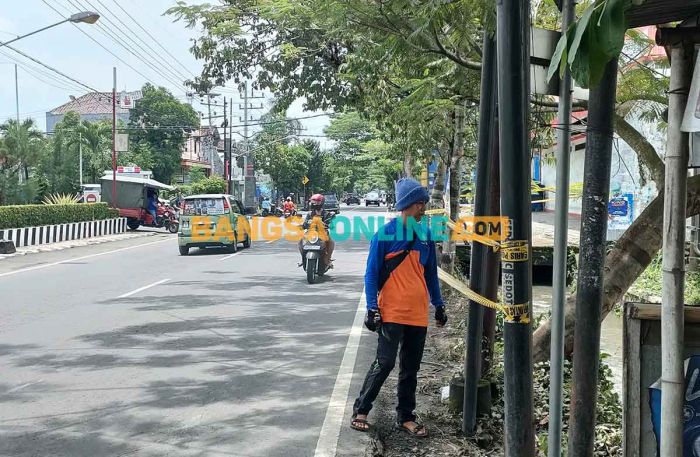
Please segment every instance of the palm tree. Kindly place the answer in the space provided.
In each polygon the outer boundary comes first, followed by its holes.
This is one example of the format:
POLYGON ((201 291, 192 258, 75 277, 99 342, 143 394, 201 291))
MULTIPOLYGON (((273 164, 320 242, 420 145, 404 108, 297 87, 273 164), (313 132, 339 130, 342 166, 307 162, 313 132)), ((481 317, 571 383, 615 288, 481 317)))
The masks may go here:
POLYGON ((16 171, 23 173, 25 181, 29 179, 29 169, 37 164, 40 158, 41 150, 41 145, 40 143, 43 139, 41 132, 37 129, 33 119, 27 119, 19 123, 15 120, 10 120, 0 125, 0 133, 3 137, 3 151, 0 155, 0 159, 3 163, 3 170, 10 170, 16 168, 16 171))
POLYGON ((94 183, 100 177, 103 171, 110 168, 109 143, 111 136, 111 125, 106 122, 98 122, 96 123, 83 120, 78 129, 83 147, 84 160, 87 164, 88 173, 94 183))

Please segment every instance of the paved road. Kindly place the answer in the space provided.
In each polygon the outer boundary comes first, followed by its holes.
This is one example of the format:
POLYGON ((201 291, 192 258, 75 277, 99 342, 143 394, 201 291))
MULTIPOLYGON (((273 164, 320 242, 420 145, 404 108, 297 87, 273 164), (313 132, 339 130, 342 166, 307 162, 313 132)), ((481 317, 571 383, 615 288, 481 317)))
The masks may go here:
MULTIPOLYGON (((339 436, 328 408, 346 388, 338 376, 342 361, 352 373, 354 352, 347 347, 360 300, 367 242, 349 241, 337 245, 335 268, 322 284, 308 285, 302 270, 297 268, 298 256, 295 245, 285 241, 259 242, 233 256, 217 250, 195 251, 189 257, 178 256, 175 236, 158 236, 2 260, 0 268, 0 455, 27 456, 154 456, 158 455, 314 456, 323 425, 325 442, 339 436)), ((372 350, 371 336, 365 330, 356 364, 365 370, 372 350)), ((355 396, 360 374, 353 377, 349 397, 355 396)), ((373 215, 363 208, 345 214, 373 215)))

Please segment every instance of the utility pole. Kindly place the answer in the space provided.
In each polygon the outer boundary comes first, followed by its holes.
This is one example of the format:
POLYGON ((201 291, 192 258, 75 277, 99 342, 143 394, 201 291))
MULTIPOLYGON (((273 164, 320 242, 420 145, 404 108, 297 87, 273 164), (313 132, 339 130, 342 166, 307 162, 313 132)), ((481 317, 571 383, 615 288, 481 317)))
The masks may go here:
POLYGON ((116 67, 113 67, 113 80, 112 103, 113 112, 112 113, 112 165, 113 169, 112 196, 113 207, 117 208, 116 172, 117 167, 116 162, 116 101, 117 79, 117 71, 116 67))
POLYGON ((689 149, 689 134, 681 131, 681 126, 688 99, 688 94, 692 78, 693 46, 687 46, 682 36, 675 40, 666 39, 662 30, 657 33, 657 44, 671 47, 670 57, 671 71, 669 89, 667 144, 665 158, 665 175, 662 265, 661 365, 661 422, 660 455, 671 457, 683 457, 684 408, 684 308, 686 201, 689 149))
POLYGON ((606 64, 601 82, 590 90, 588 124, 586 135, 587 141, 584 162, 583 189, 578 280, 577 284, 573 364, 573 377, 569 425, 568 457, 592 457, 594 448, 596 409, 600 347, 600 320, 604 289, 603 281, 606 243, 612 143, 613 139, 613 116, 615 104, 618 59, 614 58, 606 64))
MULTIPOLYGON (((556 170, 555 218, 555 232, 553 268, 552 325, 550 353, 550 391, 548 437, 548 457, 561 457, 562 414, 564 345, 567 259, 568 249, 568 216, 571 108, 571 93, 572 89, 571 76, 567 66, 560 84, 558 115, 556 170)), ((574 18, 575 8, 575 0, 562 0, 562 33, 566 33, 574 18)))
MULTIPOLYGON (((225 142, 224 148, 228 150, 229 163, 227 165, 227 172, 229 177, 229 181, 228 185, 231 193, 237 194, 238 192, 234 192, 233 179, 233 157, 232 153, 233 139, 233 132, 232 128, 233 120, 233 97, 231 97, 229 107, 229 123, 228 127, 229 133, 229 138, 228 147, 225 142)), ((235 195, 238 199, 239 195, 235 195)))
MULTIPOLYGON (((224 117, 223 129, 224 149, 224 178, 226 182, 226 189, 228 195, 232 193, 231 185, 230 172, 230 164, 231 158, 229 149, 227 147, 227 132, 228 128, 227 109, 227 104, 226 97, 224 97, 223 105, 224 117)), ((216 147, 214 152, 216 154, 216 147)))
MULTIPOLYGON (((19 150, 21 144, 20 129, 20 123, 19 102, 18 79, 18 65, 14 64, 15 81, 16 103, 16 126, 17 146, 19 150)), ((23 183, 23 176, 22 155, 20 151, 19 184, 23 183)))
POLYGON ((82 132, 79 132, 79 182, 82 189, 83 183, 83 163, 82 142, 82 132))
POLYGON ((497 5, 497 40, 499 129, 502 215, 509 220, 510 232, 501 249, 502 282, 504 315, 505 445, 505 455, 509 457, 535 457, 535 446, 533 423, 532 344, 530 315, 531 301, 531 186, 528 118, 529 106, 529 53, 530 31, 529 25, 530 0, 498 0, 497 5))
MULTIPOLYGON (((491 169, 493 163, 490 157, 494 137, 497 133, 495 121, 496 97, 496 44, 489 31, 484 31, 482 57, 478 147, 474 212, 475 218, 487 216, 490 181, 491 169)), ((473 435, 476 423, 478 383, 481 378, 482 340, 483 330, 483 307, 470 299, 468 313, 468 325, 465 337, 466 347, 464 370, 464 393, 462 430, 465 435, 473 435)), ((483 269, 489 247, 477 242, 472 242, 471 247, 470 273, 469 280, 471 289, 484 296, 483 283, 490 272, 483 269)))
POLYGON ((251 120, 249 116, 249 110, 259 110, 264 108, 262 104, 258 107, 249 105, 249 98, 265 98, 261 96, 256 97, 253 93, 249 97, 248 90, 248 81, 246 80, 243 87, 242 102, 243 100, 243 120, 242 118, 244 133, 243 132, 244 142, 244 169, 243 171, 244 183, 242 200, 245 207, 254 206, 255 192, 254 172, 253 165, 253 160, 250 154, 250 138, 248 133, 249 129, 249 123, 251 120), (250 187, 252 185, 252 194, 250 187))

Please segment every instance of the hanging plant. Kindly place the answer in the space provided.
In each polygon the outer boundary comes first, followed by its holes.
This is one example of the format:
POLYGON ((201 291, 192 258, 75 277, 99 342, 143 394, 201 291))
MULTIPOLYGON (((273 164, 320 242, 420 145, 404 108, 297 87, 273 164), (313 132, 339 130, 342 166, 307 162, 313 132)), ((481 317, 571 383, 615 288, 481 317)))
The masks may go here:
POLYGON ((630 4, 630 0, 597 0, 587 7, 578 21, 573 23, 566 32, 562 34, 554 53, 548 72, 547 79, 550 80, 558 69, 561 79, 568 65, 572 77, 580 87, 588 88, 597 85, 601 80, 605 66, 611 59, 618 57, 623 47, 627 27, 625 13, 630 4))

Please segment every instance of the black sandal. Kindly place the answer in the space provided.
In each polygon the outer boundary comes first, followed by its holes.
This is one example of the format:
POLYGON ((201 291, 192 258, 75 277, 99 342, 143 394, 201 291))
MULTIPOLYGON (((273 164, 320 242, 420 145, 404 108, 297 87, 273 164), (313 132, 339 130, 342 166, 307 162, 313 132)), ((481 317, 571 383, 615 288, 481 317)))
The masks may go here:
POLYGON ((350 427, 355 430, 363 432, 369 432, 371 427, 370 423, 365 419, 359 419, 355 416, 353 416, 351 422, 350 427), (362 424, 359 426, 355 424, 357 424, 362 424))
POLYGON ((418 423, 414 421, 416 425, 415 428, 411 429, 407 427, 402 423, 397 423, 397 428, 415 437, 420 438, 425 438, 429 436, 427 430, 423 424, 418 423), (425 433, 421 434, 422 431, 425 431, 425 433))

